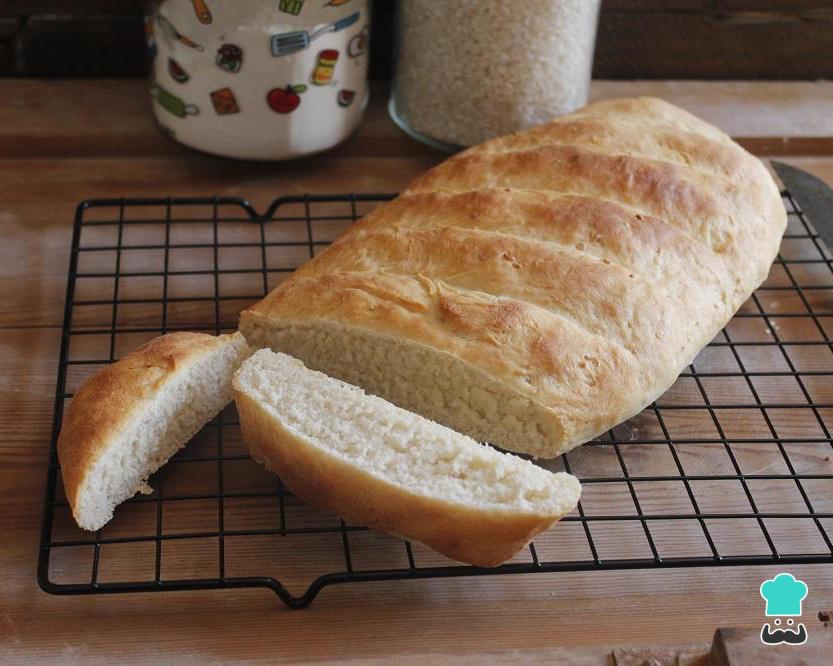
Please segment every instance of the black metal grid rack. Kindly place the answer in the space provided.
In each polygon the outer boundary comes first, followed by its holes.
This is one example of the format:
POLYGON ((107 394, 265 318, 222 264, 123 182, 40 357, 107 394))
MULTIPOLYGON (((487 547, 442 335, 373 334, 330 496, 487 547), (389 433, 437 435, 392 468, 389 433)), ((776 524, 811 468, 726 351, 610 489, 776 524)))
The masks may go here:
POLYGON ((241 587, 269 587, 290 607, 306 607, 326 585, 376 580, 610 569, 833 562, 833 342, 833 260, 789 195, 783 195, 790 222, 780 254, 766 282, 664 396, 639 415, 591 443, 547 464, 550 469, 570 471, 580 477, 585 491, 579 508, 505 565, 487 570, 454 563, 420 545, 346 524, 336 516, 301 503, 245 455, 233 406, 228 408, 150 481, 156 491, 123 504, 110 524, 95 534, 80 531, 73 523, 61 485, 55 442, 66 403, 83 378, 150 338, 170 330, 201 330, 214 333, 235 329, 239 310, 261 297, 350 224, 391 195, 300 196, 279 198, 261 216, 244 200, 226 198, 98 200, 81 203, 75 221, 55 405, 51 455, 38 570, 40 587, 54 594, 75 594, 241 587))

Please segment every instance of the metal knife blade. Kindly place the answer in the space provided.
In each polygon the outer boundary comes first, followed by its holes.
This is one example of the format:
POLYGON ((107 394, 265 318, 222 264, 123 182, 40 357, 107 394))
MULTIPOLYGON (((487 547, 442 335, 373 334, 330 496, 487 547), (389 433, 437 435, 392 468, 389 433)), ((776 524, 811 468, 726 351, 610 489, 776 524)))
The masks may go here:
POLYGON ((786 187, 792 197, 799 205, 802 211, 810 221, 829 251, 833 252, 833 190, 824 182, 818 178, 800 169, 783 163, 772 161, 772 166, 786 187))

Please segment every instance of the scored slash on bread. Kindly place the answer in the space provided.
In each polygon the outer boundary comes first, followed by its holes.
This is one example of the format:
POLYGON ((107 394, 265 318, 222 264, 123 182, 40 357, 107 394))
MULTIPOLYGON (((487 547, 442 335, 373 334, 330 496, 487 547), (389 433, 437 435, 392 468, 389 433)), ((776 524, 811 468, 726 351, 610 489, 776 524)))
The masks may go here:
POLYGON ((600 434, 637 413, 661 395, 766 277, 787 224, 778 188, 762 163, 716 128, 659 99, 640 98, 600 102, 530 130, 498 138, 454 155, 412 183, 397 199, 376 209, 259 302, 241 314, 240 329, 253 346, 283 351, 320 370, 473 437, 507 449, 542 457, 554 457, 600 434))
POLYGON ((114 508, 138 492, 150 492, 146 480, 232 400, 231 380, 234 372, 251 351, 240 333, 218 336, 180 331, 155 338, 86 380, 75 394, 64 417, 57 445, 65 491, 74 517, 79 526, 90 531, 98 530, 112 518, 114 508))
POLYGON ((234 392, 243 436, 252 457, 276 473, 292 492, 313 504, 333 510, 352 522, 421 541, 450 558, 482 566, 494 566, 511 557, 536 535, 576 507, 581 491, 577 478, 565 473, 552 473, 514 455, 498 451, 365 392, 359 388, 306 368, 298 359, 261 349, 244 362, 234 379, 234 392))

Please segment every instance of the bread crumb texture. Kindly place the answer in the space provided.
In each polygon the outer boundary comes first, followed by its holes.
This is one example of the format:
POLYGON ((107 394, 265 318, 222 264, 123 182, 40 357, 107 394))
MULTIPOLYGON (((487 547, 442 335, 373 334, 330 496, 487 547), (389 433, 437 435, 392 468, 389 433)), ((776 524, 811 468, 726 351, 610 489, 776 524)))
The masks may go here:
POLYGON ((498 451, 450 429, 402 409, 357 387, 305 368, 302 362, 283 354, 260 350, 244 363, 235 379, 235 388, 259 403, 290 435, 309 442, 317 449, 389 483, 416 494, 477 508, 535 515, 563 515, 575 507, 580 492, 577 479, 565 473, 554 474, 514 455, 498 451))

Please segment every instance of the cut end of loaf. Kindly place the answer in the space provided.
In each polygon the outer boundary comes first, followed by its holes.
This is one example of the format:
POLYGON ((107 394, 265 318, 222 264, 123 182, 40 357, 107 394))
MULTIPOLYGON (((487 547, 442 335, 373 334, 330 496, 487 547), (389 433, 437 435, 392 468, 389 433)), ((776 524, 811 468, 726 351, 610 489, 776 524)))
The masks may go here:
POLYGON ((152 492, 146 481, 231 400, 231 380, 234 372, 251 351, 240 333, 219 337, 188 333, 161 336, 90 379, 73 400, 58 444, 65 484, 75 520, 81 528, 92 531, 100 529, 112 518, 115 507, 139 492, 146 494, 152 492))
POLYGON ((285 484, 302 498, 340 513, 351 521, 423 541, 452 558, 490 566, 510 557, 536 534, 576 507, 581 489, 575 477, 564 473, 553 474, 516 456, 479 444, 470 438, 392 404, 351 385, 306 368, 299 360, 264 349, 251 356, 236 374, 234 386, 244 438, 253 456, 281 476, 285 484))
POLYGON ((425 345, 358 327, 342 325, 336 322, 318 321, 295 325, 278 325, 269 317, 248 316, 244 313, 240 328, 254 347, 266 347, 295 356, 311 368, 365 389, 399 406, 465 434, 478 441, 488 441, 503 449, 542 458, 552 458, 598 434, 590 424, 568 433, 556 412, 519 393, 494 377, 472 367, 453 355, 425 345))

